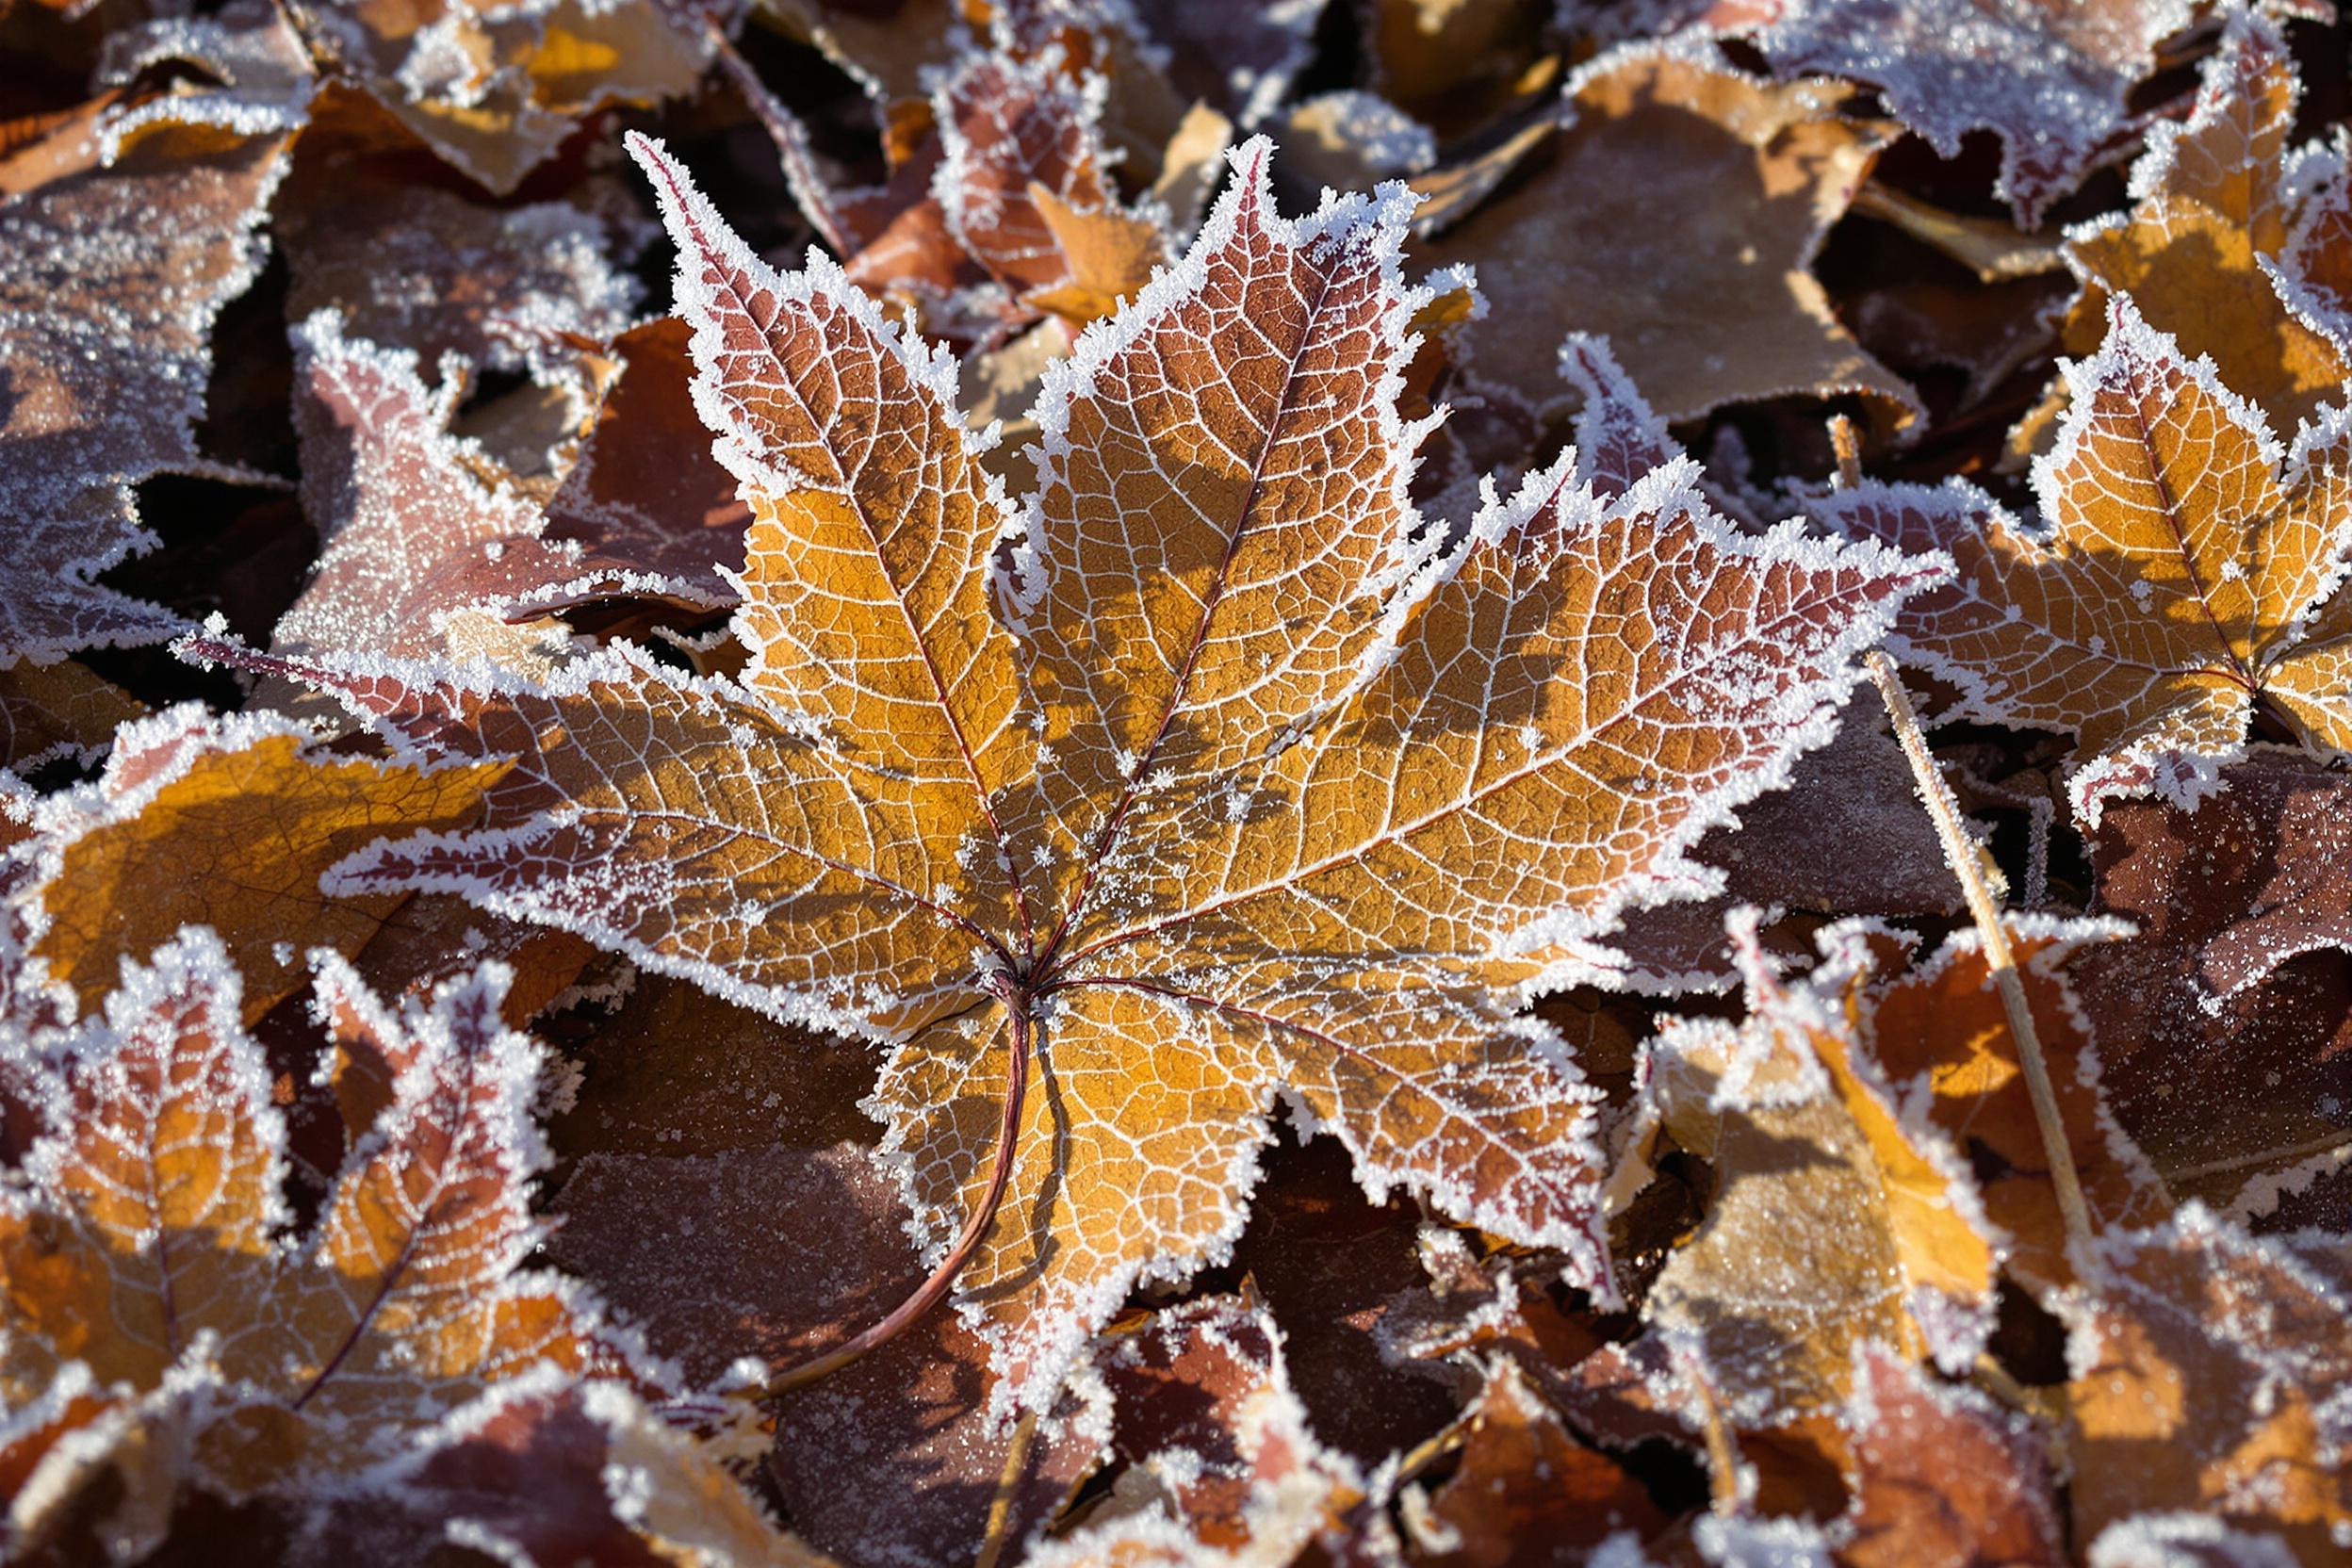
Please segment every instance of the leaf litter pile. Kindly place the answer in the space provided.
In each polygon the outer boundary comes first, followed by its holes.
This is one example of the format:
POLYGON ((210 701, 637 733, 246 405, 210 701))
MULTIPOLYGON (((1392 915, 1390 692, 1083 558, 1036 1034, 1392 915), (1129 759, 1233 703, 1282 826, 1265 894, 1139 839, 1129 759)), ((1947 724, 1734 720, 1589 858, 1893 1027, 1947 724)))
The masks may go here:
POLYGON ((1110 1565, 1207 1564, 2236 1568, 2352 1560, 2352 39, 2320 0, 0 0, 0 1560, 24 1563, 1110 1565))

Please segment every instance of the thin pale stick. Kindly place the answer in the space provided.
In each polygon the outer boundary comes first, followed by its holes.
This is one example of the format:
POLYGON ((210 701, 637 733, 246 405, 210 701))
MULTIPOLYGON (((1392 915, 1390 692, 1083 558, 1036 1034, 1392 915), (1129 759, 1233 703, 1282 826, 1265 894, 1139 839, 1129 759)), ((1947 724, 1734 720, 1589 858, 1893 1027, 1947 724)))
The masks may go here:
POLYGON ((885 1318, 831 1350, 771 1376, 764 1391, 771 1396, 783 1394, 825 1377, 887 1343, 921 1319, 944 1298, 988 1232, 1011 1176, 1029 1068, 1029 1021, 1024 1004, 1010 1006, 1011 1055, 1004 1108, 989 1185, 947 1255, 913 1293, 885 1318))
MULTIPOLYGON (((1872 649, 1865 663, 1887 708, 1897 739, 1912 767, 1919 793, 1935 825, 1949 866, 1959 881, 2013 1035, 2078 1271, 2088 1272, 2094 1267, 2093 1230, 2047 1062, 2017 968, 1999 902, 1983 865, 1980 848, 1965 829, 1958 805, 1935 762, 1897 669, 1882 650, 1872 649)), ((1829 422, 1838 459, 1840 488, 1859 482, 1858 464, 1852 424, 1841 415, 1829 422)))
POLYGON ((1034 1409, 1024 1409, 1015 1427, 986 1523, 983 1544, 972 1568, 998 1568, 1010 1537, 1021 1482, 1027 1471, 1037 1426, 1037 1414, 1034 1409))
POLYGON ((2252 1153, 2216 1160, 2167 1171, 2167 1181, 2174 1184, 2286 1161, 2295 1161, 2352 1146, 2352 1133, 2338 1133, 2295 1145, 2270 1149, 2252 1153))

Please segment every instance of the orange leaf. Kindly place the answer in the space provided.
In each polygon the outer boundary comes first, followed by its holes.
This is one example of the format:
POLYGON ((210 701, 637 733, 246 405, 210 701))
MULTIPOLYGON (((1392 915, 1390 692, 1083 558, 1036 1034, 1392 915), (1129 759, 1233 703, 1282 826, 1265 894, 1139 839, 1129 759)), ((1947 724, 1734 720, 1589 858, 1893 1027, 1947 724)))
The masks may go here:
POLYGON ((1915 600, 1900 620, 1891 646, 1958 689, 1958 713, 1973 719, 2076 735, 2069 791, 2079 821, 2093 828, 2109 795, 2154 791, 2185 807, 2213 790, 2215 767, 2242 753, 2256 700, 2268 700, 2319 744, 2352 748, 2352 703, 2344 696, 2352 658, 2352 598, 2337 593, 2352 534, 2352 423, 2334 416, 2302 429, 2283 454, 2260 414, 2118 299, 2104 349, 2068 370, 2073 401, 2054 449, 2034 467, 2046 531, 2028 529, 1973 485, 1861 484, 1817 499, 1814 512, 1854 535, 1952 552, 1960 580, 1915 600))
POLYGON ((303 983, 294 944, 356 952, 400 900, 378 893, 341 898, 319 891, 320 874, 396 824, 433 822, 450 828, 473 820, 485 786, 506 770, 498 765, 424 766, 321 756, 307 728, 268 714, 215 720, 189 707, 123 727, 99 781, 43 802, 38 820, 45 838, 34 888, 42 923, 31 950, 90 1007, 113 987, 120 960, 159 945, 187 923, 216 929, 248 980, 244 1000, 252 1018, 303 983))
MULTIPOLYGON (((1585 459, 1564 454, 1440 554, 1404 492, 1416 429, 1394 408, 1418 295, 1396 279, 1404 201, 1340 197, 1296 224, 1271 211, 1263 145, 1251 149, 1189 257, 1046 379, 1039 485, 1021 531, 957 415, 950 367, 897 335, 833 267, 778 275, 751 256, 658 148, 639 143, 686 260, 680 300, 696 327, 697 400, 754 514, 735 632, 750 656, 740 680, 685 678, 623 644, 567 665, 543 686, 403 665, 309 663, 300 670, 421 743, 523 760, 494 791, 483 832, 391 842, 345 869, 341 889, 434 888, 582 935, 776 1016, 886 1037, 893 1048, 876 1096, 925 1235, 944 1239, 988 1191, 1009 1066, 1025 1056, 1038 1081, 1015 1129, 1009 1195, 962 1283, 1032 1398, 1050 1391, 1080 1340, 1141 1277, 1182 1277, 1236 1234, 1277 1094, 1340 1134, 1371 1190, 1410 1189, 1483 1229, 1567 1251, 1583 1280, 1603 1286, 1589 1101, 1557 1037, 1515 1011, 1528 993, 1589 972, 1625 908, 1705 887, 1684 851, 1824 736, 1859 646, 1935 568, 1874 549, 1734 532, 1707 507, 1678 454, 1604 494, 1585 459)), ((1646 408, 1592 422, 1592 430, 1655 430, 1646 408)))

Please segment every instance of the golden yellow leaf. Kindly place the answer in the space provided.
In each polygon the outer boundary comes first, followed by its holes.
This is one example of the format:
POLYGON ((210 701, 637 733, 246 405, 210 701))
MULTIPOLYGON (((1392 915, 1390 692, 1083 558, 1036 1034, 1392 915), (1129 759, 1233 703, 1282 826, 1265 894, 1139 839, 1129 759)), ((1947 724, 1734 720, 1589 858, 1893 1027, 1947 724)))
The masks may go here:
POLYGON ((2211 358, 2223 384, 2264 410, 2282 431, 2312 416, 2326 399, 2341 401, 2341 387, 2352 365, 2291 302, 2274 278, 2296 222, 2298 202, 2288 172, 2288 140, 2301 91, 2295 65, 2277 22, 2250 8, 2232 11, 2221 48, 2207 63, 2194 111, 2185 124, 2151 127, 2148 149, 2132 173, 2136 204, 2129 212, 2073 230, 2066 251, 2088 285, 2070 313, 2066 336, 2070 351, 2094 352, 2103 333, 2111 297, 2126 294, 2149 324, 2176 338, 2183 356, 2211 358))
POLYGON ((1619 376, 1586 416, 1595 450, 1562 454, 1441 553, 1405 493, 1417 428, 1396 413, 1420 294, 1397 279, 1406 198, 1338 198, 1297 223, 1274 213, 1260 143, 1187 257, 1045 378, 1037 488, 1021 528, 959 418, 949 364, 899 335, 829 264, 779 275, 753 257, 658 148, 639 142, 685 258, 680 301, 695 327, 698 403, 754 514, 735 630, 749 656, 739 679, 686 678, 624 644, 580 660, 544 684, 389 663, 295 667, 419 745, 522 760, 493 791, 482 831, 392 841, 345 869, 339 888, 432 888, 578 933, 777 1017, 885 1038, 891 1047, 874 1100, 924 1236, 943 1244, 972 1214, 994 1217, 960 1283, 1026 1396, 1037 1397, 1137 1279, 1184 1276, 1236 1234, 1278 1095, 1344 1139, 1367 1187, 1414 1191, 1479 1227, 1567 1252, 1579 1277, 1603 1289, 1589 1089, 1523 998, 1587 972, 1625 908, 1705 886, 1684 851, 1827 734, 1857 646, 1935 567, 1776 531, 1753 539, 1722 523, 1619 376))
POLYGON ((2150 790, 2185 806, 2212 789, 2217 766, 2242 753, 2257 701, 2268 702, 2315 744, 2352 747, 2352 607, 2338 591, 2352 533, 2352 423, 2337 414, 2303 428, 2284 452, 2262 415, 2119 297, 2100 353, 2069 368, 2072 400, 2055 447, 2034 469, 2044 528, 2028 528, 1973 485, 1862 484, 1819 498, 1813 511, 1850 534, 1952 555, 1959 580, 1909 605, 1889 645, 1957 690, 1957 712, 1976 720, 2075 735, 2068 792, 2080 821, 2095 826, 2103 798, 2150 790))
POLYGON ((450 829, 474 820, 484 787, 505 770, 498 765, 423 766, 325 756, 305 727, 266 715, 220 720, 185 707, 123 728, 99 781, 43 802, 38 821, 46 838, 34 888, 43 924, 32 950, 91 1007, 115 985, 119 962, 162 944, 185 923, 206 923, 220 934, 247 980, 244 1002, 252 1018, 303 983, 295 950, 322 945, 355 953, 400 901, 382 892, 345 897, 321 893, 318 878, 336 862, 399 825, 430 823, 450 829))

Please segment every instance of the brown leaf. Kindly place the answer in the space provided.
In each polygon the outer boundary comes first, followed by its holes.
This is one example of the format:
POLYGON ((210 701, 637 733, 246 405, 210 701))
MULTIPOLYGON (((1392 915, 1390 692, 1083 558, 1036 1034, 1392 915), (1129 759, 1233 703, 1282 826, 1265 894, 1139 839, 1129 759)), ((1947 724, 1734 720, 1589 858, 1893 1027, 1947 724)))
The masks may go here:
MULTIPOLYGON (((322 1004, 346 1014, 393 1072, 393 1093, 372 1126, 354 1139, 323 1213, 300 1245, 283 1240, 284 1133, 261 1052, 239 1023, 238 978, 216 939, 193 928, 142 965, 125 965, 123 985, 42 1070, 45 1129, 0 1211, 0 1268, 8 1309, 0 1378, 16 1406, 77 1363, 117 1396, 177 1424, 175 1472, 143 1494, 148 1506, 164 1505, 184 1480, 229 1496, 335 1497, 335 1480, 408 1455, 471 1400, 534 1371, 653 1379, 601 1328, 594 1302, 558 1281, 519 1268, 539 1239, 528 1188, 542 1156, 529 1117, 539 1051, 497 1020, 502 976, 494 969, 441 987, 429 1004, 388 1013, 331 956, 318 970, 322 1004)), ((45 1493, 90 1481, 87 1456, 52 1446, 30 1485, 45 1493)))
POLYGON ((2352 933, 2344 914, 2352 860, 2344 825, 2352 792, 2343 776, 2291 754, 2263 748, 2222 773, 2226 787, 2192 812, 2159 802, 2117 803, 2091 840, 2099 908, 2132 920, 2138 933, 2082 954, 2071 968, 2099 1027, 2107 1083, 2120 1117, 2176 1184, 2219 1201, 2251 1177, 2292 1165, 2312 1144, 2343 1136, 2352 1109, 2352 933))
POLYGON ((2076 188, 2107 144, 2125 131, 2127 95, 2156 65, 2156 46, 2189 24, 2193 8, 2183 0, 2031 0, 1990 8, 1964 0, 1911 0, 1895 7, 1879 0, 1766 0, 1748 7, 1726 6, 1725 30, 1748 34, 1784 77, 1811 74, 1847 76, 1878 90, 1891 111, 1946 159, 1958 155, 1965 132, 1989 129, 2001 139, 2002 158, 1996 192, 2009 201, 2023 227, 2034 228, 2052 201, 2076 188))
POLYGON ((1576 119, 1551 138, 1544 163, 1420 253, 1427 264, 1474 263, 1491 312, 1465 331, 1465 362, 1475 373, 1548 409, 1565 400, 1552 365, 1554 346, 1569 328, 1604 336, 1663 417, 1682 420, 1728 404, 1794 394, 1862 393, 1888 424, 1905 423, 1919 409, 1912 390, 1870 358, 1838 321, 1808 266, 1886 138, 1878 129, 1838 117, 1842 92, 1817 83, 1775 87, 1666 54, 1641 51, 1582 79, 1565 107, 1576 119))
POLYGON ((1967 1387, 1938 1383, 1881 1346, 1860 1348, 1854 1400, 1846 1415, 1855 1498, 1835 1560, 1843 1568, 2060 1568, 2069 1560, 2052 1487, 2048 1448, 2031 1421, 1967 1387))
POLYGON ((1168 1523, 1198 1545, 1232 1551, 1246 1549, 1265 1560, 1284 1561, 1318 1536, 1328 1536, 1364 1494, 1364 1478, 1351 1462, 1319 1446, 1289 1384, 1281 1332, 1264 1308, 1246 1297, 1205 1297, 1157 1315, 1140 1331, 1111 1343, 1100 1370, 1114 1404, 1113 1450, 1127 1465, 1107 1506, 1069 1544, 1109 1555, 1119 1539, 1166 1541, 1168 1523))
POLYGON ((1591 1550, 1623 1530, 1646 1539, 1666 1522, 1641 1484, 1619 1462, 1571 1437, 1560 1419, 1512 1364, 1505 1361, 1492 1375, 1460 1426, 1462 1447, 1459 1468, 1429 1496, 1425 1515, 1408 1514, 1419 1538, 1407 1560, 1425 1568, 1504 1568, 1508 1565, 1584 1564, 1591 1550))

